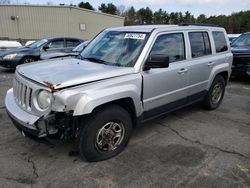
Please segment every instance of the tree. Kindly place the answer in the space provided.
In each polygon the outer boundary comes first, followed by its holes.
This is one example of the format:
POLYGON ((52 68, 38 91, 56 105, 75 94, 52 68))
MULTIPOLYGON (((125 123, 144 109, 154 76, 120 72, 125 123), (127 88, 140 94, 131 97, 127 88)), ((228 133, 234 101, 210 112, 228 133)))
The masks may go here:
POLYGON ((100 7, 97 8, 101 11, 101 12, 110 14, 117 15, 118 11, 116 6, 114 4, 110 3, 107 4, 107 5, 104 3, 102 3, 100 7))
POLYGON ((92 10, 94 10, 93 6, 88 2, 80 2, 78 5, 78 7, 87 9, 92 10))
POLYGON ((140 24, 151 24, 153 20, 153 14, 150 8, 148 7, 145 8, 147 9, 143 8, 139 9, 137 13, 139 20, 140 24))
POLYGON ((125 16, 125 6, 123 5, 119 5, 117 8, 117 15, 121 16, 125 16))
POLYGON ((123 24, 128 25, 133 25, 137 23, 138 22, 137 15, 137 14, 133 6, 131 6, 125 13, 125 23, 123 24))
POLYGON ((206 23, 207 18, 206 17, 204 14, 202 14, 198 16, 196 20, 198 24, 199 23, 206 23))
POLYGON ((153 17, 153 22, 156 24, 164 24, 168 23, 169 19, 169 17, 167 13, 161 9, 157 10, 159 11, 154 12, 153 17))

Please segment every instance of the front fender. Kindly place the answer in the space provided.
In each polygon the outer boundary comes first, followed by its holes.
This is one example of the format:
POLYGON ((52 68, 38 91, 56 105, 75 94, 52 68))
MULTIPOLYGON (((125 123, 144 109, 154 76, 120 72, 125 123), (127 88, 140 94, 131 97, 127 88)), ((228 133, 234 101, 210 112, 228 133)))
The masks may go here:
POLYGON ((87 114, 91 113, 95 108, 101 105, 114 101, 121 99, 127 98, 131 98, 134 104, 137 116, 141 115, 143 110, 142 107, 142 103, 140 99, 140 95, 138 95, 138 89, 136 86, 132 85, 123 85, 121 86, 116 86, 116 87, 99 90, 94 93, 91 93, 85 94, 79 98, 75 106, 73 115, 76 116, 87 114))
POLYGON ((143 107, 141 99, 141 87, 142 79, 140 74, 135 74, 109 79, 105 81, 97 82, 96 83, 83 85, 75 88, 69 88, 64 90, 58 91, 53 94, 54 98, 52 108, 53 111, 62 112, 73 111, 73 116, 78 116, 88 114, 92 112, 95 108, 101 105, 121 99, 132 99, 135 109, 137 116, 141 115, 143 111, 143 107))

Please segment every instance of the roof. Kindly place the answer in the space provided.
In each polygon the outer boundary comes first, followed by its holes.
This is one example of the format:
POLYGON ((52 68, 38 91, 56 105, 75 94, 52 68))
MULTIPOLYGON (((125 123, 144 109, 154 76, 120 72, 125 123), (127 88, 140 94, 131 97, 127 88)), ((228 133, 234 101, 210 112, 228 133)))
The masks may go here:
POLYGON ((123 31, 144 32, 150 32, 156 29, 159 30, 167 30, 171 31, 189 30, 199 30, 204 29, 209 30, 211 29, 216 30, 221 30, 225 28, 219 27, 210 26, 192 25, 137 25, 135 26, 131 26, 119 27, 106 29, 109 30, 123 31))
POLYGON ((0 4, 0 8, 2 6, 6 6, 23 7, 37 7, 54 8, 67 8, 74 9, 82 11, 90 12, 96 14, 104 15, 105 16, 114 17, 119 19, 123 19, 125 18, 117 15, 114 15, 101 12, 96 11, 83 8, 75 7, 76 6, 62 5, 37 5, 27 4, 29 5, 23 4, 24 5, 18 4, 0 4))

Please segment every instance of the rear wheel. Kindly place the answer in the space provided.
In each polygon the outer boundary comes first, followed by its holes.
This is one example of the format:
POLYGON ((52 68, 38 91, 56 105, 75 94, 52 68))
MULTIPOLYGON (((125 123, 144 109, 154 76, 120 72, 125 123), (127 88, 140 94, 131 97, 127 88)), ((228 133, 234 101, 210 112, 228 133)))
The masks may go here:
POLYGON ((207 109, 212 110, 218 108, 224 96, 225 88, 225 80, 222 76, 218 75, 217 75, 214 80, 203 102, 203 106, 207 109))
POLYGON ((108 159, 115 156, 121 152, 126 146, 128 142, 131 135, 132 129, 132 122, 129 113, 124 109, 119 106, 115 105, 110 105, 100 109, 94 113, 90 119, 86 122, 81 122, 82 126, 80 133, 79 144, 79 150, 81 155, 85 157, 89 161, 99 161, 108 159))

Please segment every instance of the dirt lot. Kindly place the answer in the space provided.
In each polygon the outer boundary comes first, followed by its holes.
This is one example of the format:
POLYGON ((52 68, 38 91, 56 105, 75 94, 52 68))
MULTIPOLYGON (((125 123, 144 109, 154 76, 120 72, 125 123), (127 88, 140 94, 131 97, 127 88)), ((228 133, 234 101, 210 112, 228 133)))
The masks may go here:
POLYGON ((25 138, 15 129, 6 114, 4 104, 4 97, 7 89, 11 87, 13 72, 0 69, 0 184, 0 188, 9 187, 87 187, 189 187, 201 187, 222 188, 250 187, 250 82, 231 81, 227 89, 224 100, 220 108, 215 111, 205 111, 197 105, 183 109, 171 114, 160 120, 155 121, 135 130, 128 147, 118 156, 110 160, 96 163, 89 163, 78 156, 69 156, 68 154, 72 147, 72 143, 64 141, 53 141, 53 145, 25 138))

